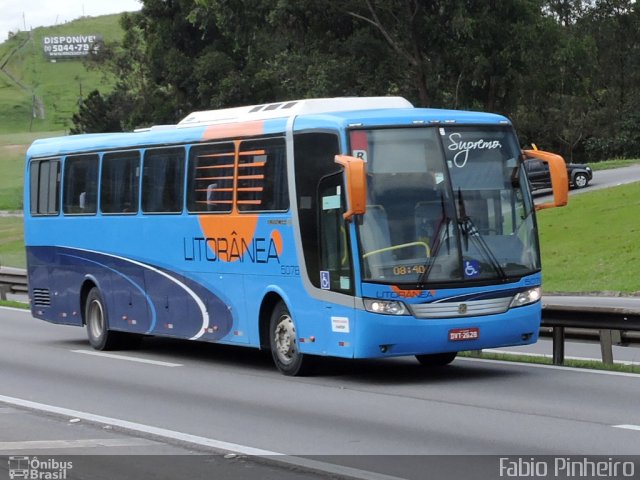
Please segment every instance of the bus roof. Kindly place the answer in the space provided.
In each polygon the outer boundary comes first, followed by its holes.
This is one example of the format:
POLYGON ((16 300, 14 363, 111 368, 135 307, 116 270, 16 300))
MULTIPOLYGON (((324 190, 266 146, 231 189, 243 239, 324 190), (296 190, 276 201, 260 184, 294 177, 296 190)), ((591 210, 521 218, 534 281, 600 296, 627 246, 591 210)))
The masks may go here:
POLYGON ((262 134, 284 133, 289 118, 295 117, 295 130, 306 130, 314 128, 370 127, 394 125, 408 126, 430 124, 511 124, 505 117, 493 114, 468 111, 416 108, 403 97, 341 97, 339 98, 309 99, 191 113, 176 125, 159 125, 124 133, 84 134, 36 140, 27 151, 27 157, 41 157, 108 150, 159 146, 262 134))
POLYGON ((198 125, 209 125, 223 123, 248 121, 270 119, 333 112, 341 112, 361 110, 371 110, 409 108, 413 108, 413 104, 401 97, 339 97, 335 98, 308 99, 234 108, 196 112, 192 113, 178 123, 179 127, 198 125))

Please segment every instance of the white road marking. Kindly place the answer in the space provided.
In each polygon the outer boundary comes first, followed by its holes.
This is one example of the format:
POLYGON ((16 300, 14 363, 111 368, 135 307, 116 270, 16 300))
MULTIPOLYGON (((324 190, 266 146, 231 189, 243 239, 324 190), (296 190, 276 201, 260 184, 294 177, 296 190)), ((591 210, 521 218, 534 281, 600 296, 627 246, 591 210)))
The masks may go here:
POLYGON ((44 449, 69 449, 84 448, 146 446, 158 444, 149 440, 132 438, 121 438, 119 439, 90 439, 68 440, 53 440, 31 441, 0 442, 0 452, 5 451, 31 450, 44 449))
POLYGON ((637 379, 640 379, 640 374, 591 369, 549 365, 501 360, 497 360, 466 357, 457 357, 455 361, 463 361, 480 362, 504 365, 509 365, 509 364, 533 368, 548 369, 564 371, 575 373, 592 374, 616 376, 629 377, 637 379))
POLYGON ((624 425, 614 425, 613 428, 617 428, 631 430, 640 431, 640 426, 638 425, 622 424, 624 425))
MULTIPOLYGON (((505 350, 495 349, 485 349, 484 352, 500 354, 511 355, 519 355, 536 357, 545 358, 553 358, 552 355, 529 352, 521 351, 523 352, 505 350)), ((565 359, 570 360, 587 361, 591 361, 600 362, 603 360, 599 358, 584 357, 572 356, 565 356, 565 359)), ((618 360, 613 363, 619 365, 640 365, 640 362, 630 361, 618 360)))
POLYGON ((70 350, 71 352, 76 353, 101 357, 120 360, 135 362, 154 365, 160 366, 171 367, 180 367, 184 366, 181 364, 152 360, 129 356, 96 351, 88 350, 70 350))
POLYGON ((11 405, 38 411, 46 412, 67 417, 78 418, 94 423, 114 426, 134 432, 147 434, 160 438, 187 443, 210 448, 226 453, 233 453, 251 456, 264 457, 269 460, 314 471, 363 480, 404 480, 399 477, 391 476, 350 467, 342 466, 304 458, 291 456, 281 453, 194 435, 128 421, 40 403, 8 396, 0 395, 0 402, 11 405))

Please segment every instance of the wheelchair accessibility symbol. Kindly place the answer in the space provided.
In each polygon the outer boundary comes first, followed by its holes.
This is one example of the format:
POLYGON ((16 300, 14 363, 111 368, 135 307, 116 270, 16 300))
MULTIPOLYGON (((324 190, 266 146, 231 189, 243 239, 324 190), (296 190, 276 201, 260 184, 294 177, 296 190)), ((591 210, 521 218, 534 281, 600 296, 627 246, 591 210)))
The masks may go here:
POLYGON ((475 260, 464 260, 464 272, 465 278, 473 278, 479 276, 480 272, 479 262, 475 260))
POLYGON ((320 283, 321 289, 324 289, 329 290, 330 288, 330 275, 329 271, 320 271, 320 283))

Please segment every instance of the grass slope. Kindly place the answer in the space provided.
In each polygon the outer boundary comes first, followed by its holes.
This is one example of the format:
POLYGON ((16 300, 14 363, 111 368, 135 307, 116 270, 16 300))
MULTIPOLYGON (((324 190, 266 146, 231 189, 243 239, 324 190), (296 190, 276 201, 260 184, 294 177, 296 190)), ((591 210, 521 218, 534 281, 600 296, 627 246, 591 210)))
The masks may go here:
POLYGON ((636 268, 640 260, 640 249, 637 242, 640 237, 640 222, 637 215, 640 210, 640 182, 607 189, 599 190, 572 197, 567 207, 540 211, 538 215, 542 254, 544 291, 549 292, 589 292, 604 291, 640 294, 640 277, 636 268))
POLYGON ((61 135, 65 132, 39 132, 32 133, 0 134, 0 178, 0 210, 5 210, 14 211, 22 209, 23 173, 25 154, 30 144, 36 139, 61 135))
MULTIPOLYGON (((21 130, 28 131, 31 112, 32 96, 29 92, 19 88, 11 78, 0 70, 0 132, 21 130)), ((18 49, 28 38, 28 34, 24 32, 13 37, 0 45, 0 65, 5 64, 3 68, 11 71, 10 59, 12 52, 18 49)))
POLYGON ((23 219, 19 217, 0 217, 0 266, 7 266, 24 268, 26 264, 25 250, 23 236, 23 219))
POLYGON ((71 126, 71 115, 77 111, 78 100, 94 89, 98 89, 102 92, 109 92, 116 80, 96 70, 88 70, 81 60, 59 59, 54 63, 45 58, 43 52, 43 37, 53 35, 101 34, 105 42, 119 41, 124 34, 118 22, 120 14, 97 17, 86 17, 58 26, 36 28, 32 33, 22 32, 0 45, 0 64, 10 76, 0 72, 0 132, 16 132, 66 130, 71 126), (45 115, 43 119, 32 117, 32 108, 35 96, 43 101, 45 115))

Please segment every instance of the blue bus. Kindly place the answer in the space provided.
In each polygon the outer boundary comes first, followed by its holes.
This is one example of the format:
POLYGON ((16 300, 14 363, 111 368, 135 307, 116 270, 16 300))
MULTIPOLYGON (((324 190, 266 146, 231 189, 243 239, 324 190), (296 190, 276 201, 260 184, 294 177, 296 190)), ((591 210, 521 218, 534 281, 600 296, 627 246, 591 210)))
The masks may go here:
POLYGON ((53 323, 85 326, 91 347, 101 350, 131 347, 146 336, 160 336, 253 347, 271 351, 275 365, 285 375, 305 375, 321 356, 352 358, 415 356, 423 365, 446 365, 461 351, 532 343, 537 340, 541 313, 541 267, 535 209, 566 204, 567 182, 563 158, 546 152, 521 150, 511 122, 503 116, 485 113, 415 108, 402 97, 349 97, 292 101, 193 113, 175 125, 161 125, 126 133, 84 134, 35 141, 27 151, 25 177, 25 238, 31 306, 34 317, 53 323), (527 155, 547 162, 553 175, 554 201, 547 205, 534 206, 522 160, 527 155))

